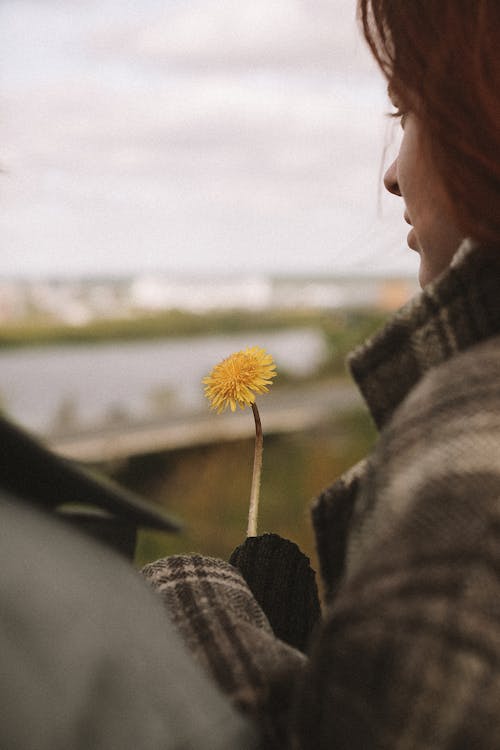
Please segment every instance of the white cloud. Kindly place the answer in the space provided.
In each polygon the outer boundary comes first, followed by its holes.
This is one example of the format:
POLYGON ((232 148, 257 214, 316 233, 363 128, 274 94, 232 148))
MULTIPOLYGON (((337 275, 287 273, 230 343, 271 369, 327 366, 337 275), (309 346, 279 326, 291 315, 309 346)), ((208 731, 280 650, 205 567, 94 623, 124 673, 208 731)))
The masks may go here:
MULTIPOLYGON (((221 0, 124 3, 117 0, 23 3, 4 0, 1 13, 0 46, 6 53, 0 97, 0 159, 8 170, 0 185, 0 231, 4 248, 0 272, 123 270, 143 267, 238 269, 242 263, 257 270, 330 269, 367 261, 380 264, 385 254, 377 249, 377 225, 385 242, 401 244, 401 236, 390 239, 392 217, 378 223, 376 212, 380 158, 383 142, 384 88, 362 48, 353 20, 354 0, 253 0, 221 0)), ((401 215, 396 199, 389 199, 391 216, 401 215)))
POLYGON ((102 28, 93 34, 93 43, 103 51, 112 49, 115 53, 140 55, 144 58, 189 66, 258 67, 280 66, 303 69, 309 66, 325 68, 335 64, 336 69, 351 67, 349 58, 354 52, 359 59, 355 64, 370 67, 369 56, 361 51, 355 20, 355 3, 351 0, 257 0, 247 3, 236 0, 192 0, 189 2, 168 4, 146 3, 146 11, 141 23, 126 18, 112 29, 102 28))

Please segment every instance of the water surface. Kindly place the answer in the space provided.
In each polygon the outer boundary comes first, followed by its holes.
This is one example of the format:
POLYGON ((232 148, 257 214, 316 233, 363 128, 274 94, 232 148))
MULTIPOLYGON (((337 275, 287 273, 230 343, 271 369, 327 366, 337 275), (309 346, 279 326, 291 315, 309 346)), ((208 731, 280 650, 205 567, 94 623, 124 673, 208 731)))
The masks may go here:
POLYGON ((272 354, 279 369, 299 376, 314 371, 325 357, 325 345, 321 333, 312 329, 293 329, 284 331, 205 336, 181 339, 103 344, 34 347, 0 352, 0 404, 12 418, 36 432, 47 433, 55 430, 87 428, 128 419, 136 420, 205 408, 201 380, 219 360, 237 350, 255 345, 263 346, 272 354))

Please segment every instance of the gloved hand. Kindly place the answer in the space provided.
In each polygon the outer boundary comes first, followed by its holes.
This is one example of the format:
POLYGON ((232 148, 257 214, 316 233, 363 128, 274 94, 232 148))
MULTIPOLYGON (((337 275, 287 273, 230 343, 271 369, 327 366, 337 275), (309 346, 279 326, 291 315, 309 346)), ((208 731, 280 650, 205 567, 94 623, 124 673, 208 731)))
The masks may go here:
POLYGON ((307 557, 296 544, 275 534, 266 534, 256 537, 250 537, 232 553, 229 562, 239 570, 268 619, 276 636, 296 648, 305 651, 311 633, 320 616, 320 605, 314 572, 307 557))

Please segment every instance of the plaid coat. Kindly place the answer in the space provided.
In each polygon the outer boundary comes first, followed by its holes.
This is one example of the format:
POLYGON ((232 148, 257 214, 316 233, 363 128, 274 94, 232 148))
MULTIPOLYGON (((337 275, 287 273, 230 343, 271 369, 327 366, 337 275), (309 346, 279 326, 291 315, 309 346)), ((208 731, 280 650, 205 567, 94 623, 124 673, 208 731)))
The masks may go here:
POLYGON ((465 241, 447 272, 406 305, 378 335, 352 353, 349 365, 381 434, 373 453, 327 489, 315 502, 312 513, 327 603, 321 624, 316 628, 306 655, 277 639, 267 621, 256 614, 255 601, 241 574, 226 563, 182 558, 159 561, 144 572, 167 600, 175 621, 199 659, 245 711, 252 713, 262 725, 265 746, 327 750, 386 748, 401 750, 453 750, 500 748, 500 250, 473 247, 465 241), (210 644, 219 643, 216 656, 210 644))

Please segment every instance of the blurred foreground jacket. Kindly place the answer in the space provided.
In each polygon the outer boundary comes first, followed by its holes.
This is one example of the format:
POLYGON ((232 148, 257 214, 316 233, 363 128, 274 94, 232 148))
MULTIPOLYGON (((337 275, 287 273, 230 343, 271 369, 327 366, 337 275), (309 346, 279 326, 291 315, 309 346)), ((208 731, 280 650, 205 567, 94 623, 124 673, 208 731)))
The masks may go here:
MULTIPOLYGON (((261 558, 269 556, 266 534, 231 558, 240 569, 204 558, 167 558, 147 567, 143 573, 167 602, 175 598, 175 623, 198 660, 235 701, 258 719, 272 747, 314 750, 492 750, 500 745, 500 248, 475 248, 465 241, 448 270, 400 310, 385 328, 352 355, 350 365, 381 435, 372 453, 322 494, 312 509, 325 595, 323 620, 313 633, 305 655, 278 640, 269 623, 280 620, 274 612, 267 622, 255 599, 248 598, 261 558), (239 602, 247 596, 244 612, 239 602)), ((273 598, 260 596, 265 610, 273 598)), ((283 540, 284 554, 290 546, 283 540)))
POLYGON ((161 607, 137 572, 115 551, 79 532, 51 511, 71 501, 98 508, 135 524, 172 528, 176 525, 138 499, 59 460, 16 428, 3 420, 0 433, 0 499, 0 707, 0 747, 4 750, 225 750, 254 748, 253 729, 241 718, 195 664, 161 607))
POLYGON ((103 476, 59 456, 49 450, 39 441, 23 429, 0 416, 0 487, 44 510, 53 512, 89 534, 99 539, 131 559, 134 555, 137 527, 144 526, 165 531, 177 531, 180 525, 158 508, 103 476))

